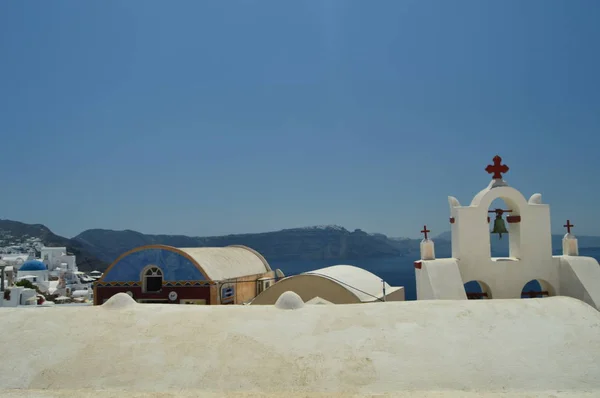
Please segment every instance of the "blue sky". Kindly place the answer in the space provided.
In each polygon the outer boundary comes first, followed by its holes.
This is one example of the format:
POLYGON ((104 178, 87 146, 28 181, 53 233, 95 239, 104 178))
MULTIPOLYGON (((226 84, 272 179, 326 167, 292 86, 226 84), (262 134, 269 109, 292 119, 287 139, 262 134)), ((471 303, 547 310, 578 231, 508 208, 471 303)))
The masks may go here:
POLYGON ((464 204, 490 181, 483 168, 499 153, 511 168, 506 179, 527 197, 538 191, 551 206, 553 232, 560 232, 567 217, 575 223, 575 234, 599 234, 600 54, 600 3, 594 0, 568 1, 283 1, 26 1, 0 1, 0 132, 2 137, 0 218, 45 224, 58 233, 69 237, 89 228, 132 229, 150 233, 205 235, 264 231, 317 224, 335 224, 398 236, 417 236, 425 222, 435 234, 449 229, 447 195, 454 195, 464 204))

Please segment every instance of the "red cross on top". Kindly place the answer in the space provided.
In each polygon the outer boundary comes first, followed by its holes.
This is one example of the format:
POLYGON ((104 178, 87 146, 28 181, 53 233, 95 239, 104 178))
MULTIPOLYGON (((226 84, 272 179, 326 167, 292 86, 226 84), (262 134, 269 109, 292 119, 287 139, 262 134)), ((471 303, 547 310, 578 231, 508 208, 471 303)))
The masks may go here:
POLYGON ((567 224, 564 225, 565 228, 567 228, 567 232, 569 233, 571 232, 571 228, 575 226, 570 223, 570 220, 567 220, 567 224))
POLYGON ((428 233, 431 232, 431 231, 427 229, 426 225, 425 224, 423 230, 419 231, 424 234, 425 239, 428 239, 428 233))
POLYGON ((488 165, 485 170, 490 174, 494 173, 493 174, 492 178, 495 179, 502 179, 502 174, 506 173, 509 171, 509 167, 505 165, 502 164, 502 159, 500 156, 496 155, 493 159, 493 165, 488 165))

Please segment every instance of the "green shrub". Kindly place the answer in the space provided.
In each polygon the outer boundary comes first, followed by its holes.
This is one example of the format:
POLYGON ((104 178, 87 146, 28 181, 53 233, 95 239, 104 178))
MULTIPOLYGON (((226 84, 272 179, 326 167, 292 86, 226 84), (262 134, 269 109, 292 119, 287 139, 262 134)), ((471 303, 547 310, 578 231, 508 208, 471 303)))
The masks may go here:
POLYGON ((26 279, 23 279, 15 283, 15 286, 18 286, 33 289, 37 289, 37 288, 31 281, 26 279))
POLYGON ((38 294, 42 294, 38 287, 36 286, 30 281, 26 279, 23 279, 15 283, 15 286, 26 287, 24 288, 34 289, 38 294))

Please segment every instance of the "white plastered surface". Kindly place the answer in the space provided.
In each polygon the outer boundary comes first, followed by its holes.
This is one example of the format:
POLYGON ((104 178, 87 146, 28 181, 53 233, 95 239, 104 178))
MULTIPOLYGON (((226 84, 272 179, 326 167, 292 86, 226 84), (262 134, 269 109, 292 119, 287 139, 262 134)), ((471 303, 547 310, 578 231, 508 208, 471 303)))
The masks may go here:
POLYGON ((112 306, 59 308, 60 306, 29 310, 6 308, 0 309, 0 334, 6 337, 0 343, 0 384, 2 397, 41 396, 55 397, 78 396, 142 396, 134 394, 157 393, 149 396, 209 396, 220 393, 283 396, 349 396, 387 393, 396 396, 446 397, 497 396, 600 396, 600 313, 580 300, 562 297, 522 300, 427 301, 327 306, 307 306, 291 311, 268 306, 200 306, 139 304, 128 302, 121 293, 112 306), (31 395, 14 389, 31 389, 31 395))

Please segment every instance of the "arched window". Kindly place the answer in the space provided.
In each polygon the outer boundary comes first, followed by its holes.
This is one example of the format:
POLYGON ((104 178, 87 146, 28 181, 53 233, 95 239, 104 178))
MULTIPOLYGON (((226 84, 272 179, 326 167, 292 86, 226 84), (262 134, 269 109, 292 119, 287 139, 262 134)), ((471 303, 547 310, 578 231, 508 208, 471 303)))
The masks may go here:
POLYGON ((535 279, 526 283, 523 288, 521 294, 521 298, 541 298, 555 295, 553 287, 547 281, 540 279, 535 279))
POLYGON ((491 291, 489 286, 485 282, 473 280, 468 282, 464 284, 465 292, 468 299, 492 299, 491 291))
POLYGON ((143 290, 146 294, 146 292, 158 292, 162 289, 163 275, 161 269, 155 266, 150 266, 145 269, 143 273, 143 290))

